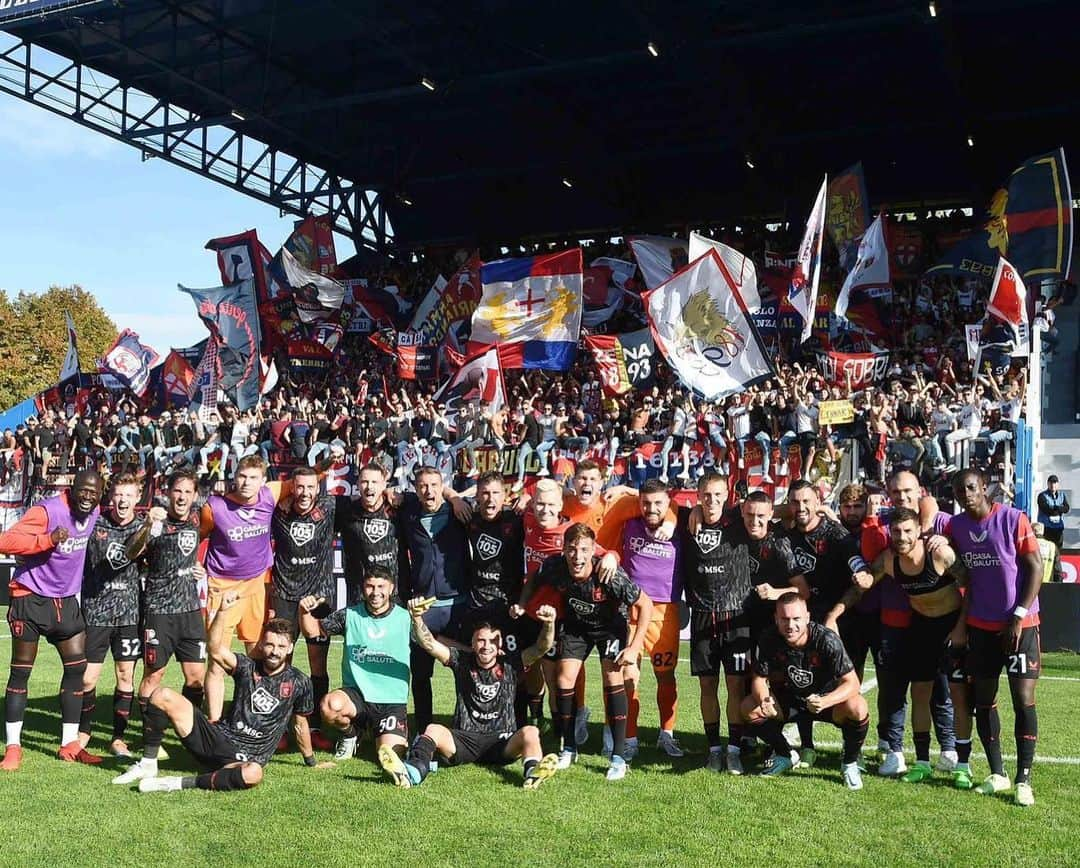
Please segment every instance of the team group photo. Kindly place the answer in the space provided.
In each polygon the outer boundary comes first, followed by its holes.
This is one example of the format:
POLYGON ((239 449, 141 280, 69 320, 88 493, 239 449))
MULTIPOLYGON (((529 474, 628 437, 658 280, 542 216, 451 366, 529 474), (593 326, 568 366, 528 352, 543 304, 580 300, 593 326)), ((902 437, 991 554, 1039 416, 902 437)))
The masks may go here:
POLYGON ((0 147, 10 231, 0 251, 0 609, 5 615, 1 864, 477 864, 1071 864, 1080 839, 1073 784, 1080 761, 1080 520, 1069 502, 1080 481, 1080 330, 1069 162, 1080 142, 1069 104, 1068 42, 1080 15, 1071 5, 902 0, 832 6, 635 2, 532 9, 501 2, 442 6, 252 0, 22 0, 0 4, 0 147))

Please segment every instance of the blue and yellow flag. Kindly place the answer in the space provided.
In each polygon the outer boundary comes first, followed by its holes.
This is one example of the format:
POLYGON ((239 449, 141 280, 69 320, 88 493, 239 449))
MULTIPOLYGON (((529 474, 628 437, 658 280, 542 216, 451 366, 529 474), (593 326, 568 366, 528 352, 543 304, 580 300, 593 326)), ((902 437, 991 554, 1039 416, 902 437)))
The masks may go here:
POLYGON ((1069 271, 1072 245, 1071 189, 1063 148, 1028 159, 1013 172, 1007 183, 993 195, 983 228, 957 244, 927 273, 975 275, 989 279, 993 277, 1000 257, 1008 259, 1026 281, 1067 277, 1069 271))

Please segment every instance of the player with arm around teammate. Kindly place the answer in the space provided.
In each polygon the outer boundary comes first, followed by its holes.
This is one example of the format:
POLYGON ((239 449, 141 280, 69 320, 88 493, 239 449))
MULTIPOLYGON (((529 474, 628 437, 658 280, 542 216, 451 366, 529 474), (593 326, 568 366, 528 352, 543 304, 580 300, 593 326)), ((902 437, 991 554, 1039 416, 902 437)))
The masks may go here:
POLYGON ((258 648, 259 660, 231 651, 228 610, 239 603, 239 593, 232 589, 224 594, 209 631, 209 656, 235 680, 234 700, 226 717, 214 724, 185 697, 166 687, 158 687, 150 697, 150 704, 164 714, 191 755, 209 771, 196 776, 146 777, 139 781, 139 792, 176 791, 193 788, 218 791, 251 789, 262 781, 265 767, 292 717, 296 742, 307 766, 316 766, 307 719, 313 710, 313 691, 310 679, 288 663, 293 650, 293 626, 282 618, 267 621, 258 648))
POLYGON ((427 601, 416 597, 408 603, 416 644, 453 672, 457 697, 452 727, 433 723, 416 739, 404 763, 392 749, 383 747, 379 749, 380 763, 392 770, 396 783, 403 788, 419 784, 427 777, 434 754, 438 751, 452 766, 472 763, 504 765, 520 757, 523 761, 524 789, 536 789, 558 769, 558 758, 554 753, 543 757, 539 731, 535 725, 516 726, 515 699, 524 670, 542 657, 553 644, 556 612, 552 606, 541 606, 536 613, 541 626, 537 641, 520 652, 503 652, 500 625, 488 622, 478 622, 473 628, 470 651, 451 648, 436 640, 422 618, 427 601))

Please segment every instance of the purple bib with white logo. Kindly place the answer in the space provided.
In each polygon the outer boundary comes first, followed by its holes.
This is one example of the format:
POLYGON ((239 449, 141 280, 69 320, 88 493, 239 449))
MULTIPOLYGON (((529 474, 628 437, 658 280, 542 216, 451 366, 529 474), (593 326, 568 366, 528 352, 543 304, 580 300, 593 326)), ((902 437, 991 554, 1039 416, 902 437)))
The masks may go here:
POLYGON ((273 561, 270 531, 275 502, 269 488, 263 485, 254 504, 240 504, 226 497, 212 496, 206 500, 212 511, 214 527, 210 535, 205 565, 210 576, 240 581, 256 577, 269 569, 273 561))
POLYGON ((19 559, 13 575, 14 581, 40 596, 58 598, 73 596, 81 589, 87 546, 101 510, 97 507, 81 522, 76 522, 65 497, 59 496, 44 500, 39 505, 45 509, 48 519, 46 534, 62 526, 68 533, 68 538, 49 551, 19 559))

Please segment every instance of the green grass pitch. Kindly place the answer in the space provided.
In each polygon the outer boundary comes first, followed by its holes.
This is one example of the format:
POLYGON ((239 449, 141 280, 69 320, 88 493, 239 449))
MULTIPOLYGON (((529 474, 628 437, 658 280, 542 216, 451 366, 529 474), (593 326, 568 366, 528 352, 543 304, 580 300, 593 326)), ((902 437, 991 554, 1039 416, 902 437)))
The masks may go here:
MULTIPOLYGON (((196 792, 144 794, 108 783, 118 770, 110 758, 98 768, 62 763, 54 758, 60 729, 56 696, 61 667, 53 649, 42 643, 30 687, 30 702, 23 738, 25 757, 21 771, 0 777, 0 865, 162 865, 437 865, 442 866, 792 864, 958 865, 1075 864, 1080 858, 1080 732, 1080 656, 1046 653, 1038 691, 1040 739, 1033 779, 1037 803, 1031 810, 1013 806, 1010 795, 989 798, 953 790, 943 775, 918 786, 875 777, 876 757, 871 754, 863 792, 849 793, 840 782, 838 747, 823 747, 817 767, 776 780, 718 775, 702 769, 706 748, 699 714, 697 685, 684 661, 679 665, 679 736, 688 756, 673 761, 654 750, 657 720, 651 672, 643 675, 641 751, 625 781, 609 785, 602 776, 607 764, 599 757, 601 705, 597 661, 587 664, 592 736, 578 763, 534 792, 520 790, 521 766, 442 768, 417 789, 398 791, 382 777, 368 739, 360 757, 326 770, 306 769, 295 751, 274 758, 262 786, 251 792, 224 794, 196 792)), ((103 754, 111 720, 112 667, 108 662, 99 688, 95 751, 103 754)), ((165 742, 173 758, 161 764, 162 774, 188 773, 195 767, 172 735, 165 742)), ((437 713, 452 711, 451 679, 439 670, 434 688, 437 713)), ((1011 710, 1004 681, 1000 701, 1005 753, 1014 754, 1011 710)), ((839 744, 839 731, 817 724, 818 744, 839 744)), ((331 646, 331 684, 336 684, 341 645, 331 646)), ((987 772, 977 741, 972 764, 979 779, 987 772)), ((4 678, 10 644, 6 635, 0 642, 4 678)), ((138 744, 142 723, 133 719, 129 741, 138 744)), ((172 666, 169 683, 178 684, 178 667, 172 666)))

